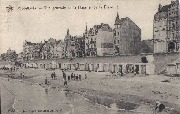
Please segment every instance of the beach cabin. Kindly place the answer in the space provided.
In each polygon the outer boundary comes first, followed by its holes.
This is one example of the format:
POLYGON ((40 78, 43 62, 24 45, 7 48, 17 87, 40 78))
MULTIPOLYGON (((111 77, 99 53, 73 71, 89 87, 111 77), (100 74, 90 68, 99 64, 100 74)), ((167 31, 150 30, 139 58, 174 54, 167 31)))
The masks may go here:
POLYGON ((67 63, 67 70, 71 70, 72 67, 70 66, 72 66, 71 63, 67 63))
POLYGON ((141 71, 140 74, 146 74, 146 65, 145 64, 141 64, 140 69, 141 67, 141 71))
POLYGON ((95 64, 91 63, 89 65, 89 71, 94 71, 94 65, 95 64))
POLYGON ((43 63, 39 63, 39 68, 42 69, 44 68, 44 64, 43 63))
POLYGON ((61 69, 61 63, 57 63, 57 68, 60 69, 61 69))
POLYGON ((99 63, 98 67, 97 72, 104 72, 104 71, 103 67, 104 63, 99 63))
POLYGON ((57 65, 56 61, 53 61, 49 64, 51 64, 51 68, 54 69, 56 69, 58 65, 57 65))
POLYGON ((117 73, 119 69, 118 68, 118 64, 117 63, 113 63, 111 66, 111 70, 113 73, 117 73))
POLYGON ((134 72, 137 74, 139 74, 139 64, 134 64, 134 72))
POLYGON ((109 66, 109 63, 104 63, 103 66, 103 71, 105 72, 109 72, 110 69, 109 68, 110 64, 109 66))
POLYGON ((168 75, 177 74, 176 64, 170 63, 172 64, 167 64, 166 69, 168 75))
POLYGON ((78 69, 79 65, 76 63, 77 64, 73 63, 71 65, 71 70, 75 70, 74 71, 78 69))
POLYGON ((147 63, 146 68, 146 74, 152 75, 150 74, 155 74, 155 67, 154 63, 147 63))
POLYGON ((123 74, 127 74, 127 70, 126 66, 127 64, 126 63, 122 63, 122 72, 123 74))
POLYGON ((177 67, 177 74, 180 74, 180 62, 178 63, 176 63, 176 67, 177 65, 176 69, 177 67))
POLYGON ((89 64, 87 63, 85 63, 85 71, 89 71, 89 64))
POLYGON ((128 64, 127 63, 126 68, 127 73, 133 73, 134 71, 134 65, 132 64, 128 64))
POLYGON ((99 63, 94 63, 94 71, 97 72, 99 67, 99 63))
POLYGON ((81 71, 85 71, 86 67, 86 64, 82 63, 79 63, 79 67, 78 70, 81 71))

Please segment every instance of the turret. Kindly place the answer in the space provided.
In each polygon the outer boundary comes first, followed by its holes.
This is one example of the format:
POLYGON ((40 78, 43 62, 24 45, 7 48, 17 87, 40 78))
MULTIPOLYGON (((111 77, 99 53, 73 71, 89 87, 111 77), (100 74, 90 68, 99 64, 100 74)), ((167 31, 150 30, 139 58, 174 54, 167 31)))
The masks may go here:
POLYGON ((158 12, 160 12, 162 8, 162 6, 163 5, 159 4, 158 12))
POLYGON ((69 29, 67 29, 67 35, 69 35, 69 29))
POLYGON ((115 21, 115 25, 114 23, 115 27, 115 28, 119 28, 121 23, 119 22, 122 20, 120 20, 118 12, 117 11, 117 15, 115 21))

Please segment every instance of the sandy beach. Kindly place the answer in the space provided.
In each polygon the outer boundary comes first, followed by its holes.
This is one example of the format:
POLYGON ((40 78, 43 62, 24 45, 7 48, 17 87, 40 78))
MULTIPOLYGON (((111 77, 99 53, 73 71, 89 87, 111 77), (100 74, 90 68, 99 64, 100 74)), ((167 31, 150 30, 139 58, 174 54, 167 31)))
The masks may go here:
MULTIPOLYGON (((15 79, 21 80, 27 82, 29 82, 33 84, 37 84, 43 87, 48 87, 56 89, 59 88, 64 88, 65 90, 73 92, 82 95, 93 103, 100 104, 107 107, 112 108, 112 104, 115 104, 118 109, 124 109, 126 113, 142 113, 146 112, 146 114, 155 114, 160 112, 155 111, 155 101, 158 100, 165 104, 166 108, 161 114, 180 114, 180 102, 179 98, 180 94, 179 92, 180 82, 180 77, 169 77, 161 75, 147 75, 149 76, 142 75, 138 75, 134 76, 130 74, 131 75, 119 76, 111 76, 110 74, 103 72, 93 72, 77 71, 73 73, 82 75, 82 81, 68 81, 68 84, 65 88, 63 85, 62 74, 61 70, 57 70, 53 71, 36 69, 23 69, 24 74, 25 72, 25 77, 23 78, 20 77, 20 70, 13 73, 9 76, 10 80, 15 79), (52 80, 50 74, 55 72, 57 76, 57 80, 52 80), (44 79, 47 77, 49 85, 44 85, 44 79), (85 79, 85 74, 87 75, 87 79, 85 79)), ((9 103, 3 106, 7 109, 11 109, 9 104, 12 104, 13 99, 13 95, 11 95, 10 99, 3 99, 9 103)), ((2 70, 0 76, 5 78, 7 81, 8 75, 2 70)), ((66 75, 70 75, 73 71, 66 71, 66 75)), ((3 94, 8 94, 3 91, 3 94)))

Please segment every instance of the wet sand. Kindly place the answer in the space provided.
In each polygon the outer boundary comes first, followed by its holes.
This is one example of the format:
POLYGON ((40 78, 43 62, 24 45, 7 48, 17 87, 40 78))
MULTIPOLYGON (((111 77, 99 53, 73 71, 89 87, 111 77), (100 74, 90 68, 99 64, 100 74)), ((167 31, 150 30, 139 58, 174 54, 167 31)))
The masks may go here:
MULTIPOLYGON (((14 102, 14 97, 15 97, 11 91, 12 90, 8 90, 6 86, 4 86, 1 82, 1 110, 2 114, 11 114, 9 113, 13 112, 14 108, 12 107, 14 102)), ((3 79, 1 78, 0 78, 1 80, 3 79)))

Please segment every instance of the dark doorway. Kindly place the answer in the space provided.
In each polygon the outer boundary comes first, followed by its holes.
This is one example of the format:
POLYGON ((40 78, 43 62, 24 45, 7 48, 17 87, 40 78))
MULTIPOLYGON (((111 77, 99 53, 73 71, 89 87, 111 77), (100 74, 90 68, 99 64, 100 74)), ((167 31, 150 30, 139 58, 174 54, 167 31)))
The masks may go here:
POLYGON ((175 48, 175 44, 172 42, 171 41, 168 45, 168 52, 172 52, 175 48))
POLYGON ((115 53, 119 53, 119 47, 117 46, 115 46, 115 53))

